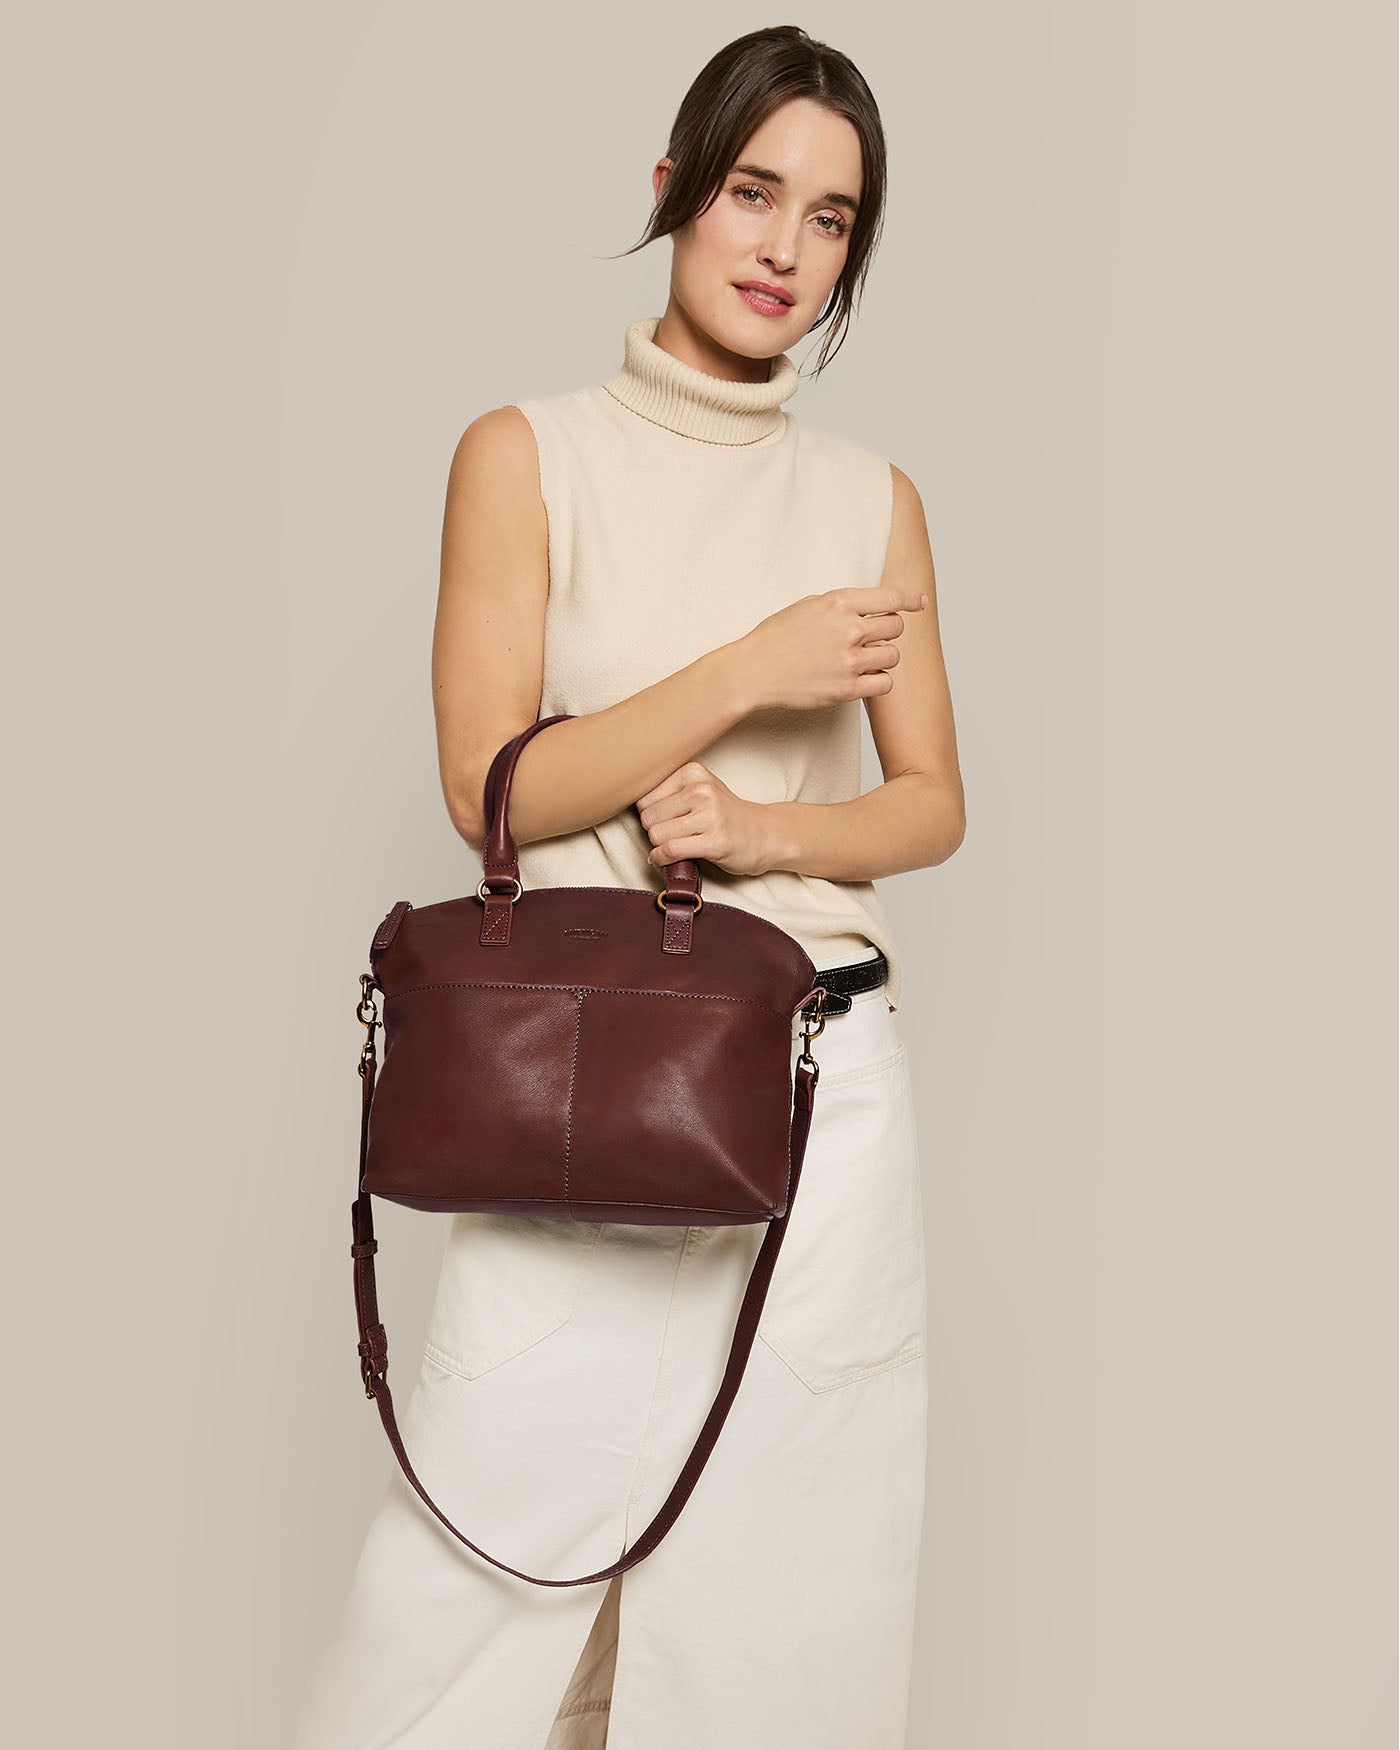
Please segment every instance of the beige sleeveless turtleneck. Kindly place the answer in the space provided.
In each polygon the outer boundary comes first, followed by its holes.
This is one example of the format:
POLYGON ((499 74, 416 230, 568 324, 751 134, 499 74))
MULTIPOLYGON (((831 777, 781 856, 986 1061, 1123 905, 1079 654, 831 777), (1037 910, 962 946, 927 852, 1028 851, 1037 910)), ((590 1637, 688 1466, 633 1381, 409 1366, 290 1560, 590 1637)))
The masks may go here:
MULTIPOLYGON (((605 383, 517 403, 535 433, 548 526, 549 582, 540 716, 598 711, 663 679, 802 596, 841 586, 874 587, 880 583, 893 510, 889 462, 853 440, 802 424, 782 408, 801 381, 789 354, 773 359, 767 382, 739 384, 692 368, 653 343, 654 316, 626 328, 623 364, 605 383)), ((752 714, 695 755, 740 797, 755 801, 839 802, 861 794, 861 700, 811 710, 766 709, 752 714)), ((820 969, 882 950, 890 962, 887 1001, 899 1008, 900 955, 873 882, 839 882, 781 868, 759 876, 736 875, 701 859, 705 897, 750 910, 794 935, 820 969)), ((523 886, 586 884, 660 889, 662 871, 649 865, 650 841, 634 805, 598 825, 519 847, 523 886)))

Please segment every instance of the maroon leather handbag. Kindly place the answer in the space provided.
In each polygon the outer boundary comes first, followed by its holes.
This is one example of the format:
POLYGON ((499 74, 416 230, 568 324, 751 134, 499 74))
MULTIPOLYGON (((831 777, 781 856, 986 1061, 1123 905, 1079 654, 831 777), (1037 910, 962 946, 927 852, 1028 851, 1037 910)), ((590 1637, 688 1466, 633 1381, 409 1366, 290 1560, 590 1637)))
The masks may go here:
POLYGON ((524 892, 508 820, 509 793, 519 753, 533 736, 570 713, 537 720, 498 751, 486 780, 483 879, 474 895, 418 908, 400 900, 376 930, 356 1012, 368 1035, 361 1050, 362 1106, 358 1194, 352 1206, 352 1256, 362 1378, 409 1483, 454 1537, 498 1568, 539 1585, 569 1586, 607 1580, 649 1555, 675 1521, 699 1478, 739 1388, 796 1194, 819 1074, 810 1043, 822 1031, 825 991, 806 952, 788 932, 741 908, 705 901, 695 860, 667 865, 664 891, 578 885, 524 892), (533 1577, 489 1555, 447 1520, 415 1475, 395 1421, 387 1377, 387 1337, 377 1312, 371 1196, 426 1210, 519 1212, 563 1220, 692 1225, 767 1222, 740 1310, 721 1384, 678 1479, 652 1521, 611 1565, 571 1580, 533 1577), (793 1067, 792 1020, 801 1014, 803 1044, 793 1067), (376 1077, 375 1027, 384 1032, 384 1062, 376 1077))

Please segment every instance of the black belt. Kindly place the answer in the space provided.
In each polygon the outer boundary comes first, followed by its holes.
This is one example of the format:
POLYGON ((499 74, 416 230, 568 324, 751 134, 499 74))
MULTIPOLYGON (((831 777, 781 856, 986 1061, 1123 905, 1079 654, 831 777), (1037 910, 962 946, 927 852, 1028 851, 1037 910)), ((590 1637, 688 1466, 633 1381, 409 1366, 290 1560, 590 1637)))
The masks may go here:
POLYGON ((878 988, 886 982, 889 969, 888 961, 883 952, 877 952, 876 957, 835 967, 817 970, 816 983, 826 988, 827 994, 824 1004, 824 1013, 829 1016, 847 1013, 851 1007, 850 997, 857 993, 878 988))

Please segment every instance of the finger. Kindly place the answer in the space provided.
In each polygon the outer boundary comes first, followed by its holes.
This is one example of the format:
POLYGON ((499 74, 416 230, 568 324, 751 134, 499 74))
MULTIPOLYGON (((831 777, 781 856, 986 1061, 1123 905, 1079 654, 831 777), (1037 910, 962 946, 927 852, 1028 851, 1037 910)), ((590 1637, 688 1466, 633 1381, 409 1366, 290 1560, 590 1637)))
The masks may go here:
POLYGON ((710 840, 708 834, 694 833, 665 840, 653 849, 648 859, 655 867, 687 859, 698 859, 706 855, 710 840))
POLYGON ((863 698, 885 694, 891 691, 894 685, 894 676, 887 670, 882 668, 858 676, 854 683, 855 690, 854 697, 863 698))
POLYGON ((866 642, 859 648, 857 672, 868 674, 884 671, 898 664, 901 655, 897 647, 889 643, 874 643, 866 642))
POLYGON ((677 822, 690 821, 691 830, 695 830, 694 811, 688 804, 678 799, 663 799, 659 802, 648 806, 649 819, 643 821, 644 828, 656 843, 657 835, 665 836, 677 830, 677 822))
POLYGON ((640 807, 652 800, 694 783, 713 778, 714 774, 699 760, 691 760, 684 764, 636 802, 636 806, 640 807))
POLYGON ((686 781, 679 770, 667 777, 637 800, 635 806, 639 809, 678 791, 686 781))
POLYGON ((863 613, 874 613, 894 611, 917 611, 928 606, 928 595, 910 586, 882 586, 859 591, 863 603, 869 601, 869 607, 862 606, 859 611, 863 613))
POLYGON ((897 611, 889 613, 861 615, 862 625, 860 629, 861 641, 868 643, 876 640, 885 641, 900 636, 905 625, 901 616, 897 611))

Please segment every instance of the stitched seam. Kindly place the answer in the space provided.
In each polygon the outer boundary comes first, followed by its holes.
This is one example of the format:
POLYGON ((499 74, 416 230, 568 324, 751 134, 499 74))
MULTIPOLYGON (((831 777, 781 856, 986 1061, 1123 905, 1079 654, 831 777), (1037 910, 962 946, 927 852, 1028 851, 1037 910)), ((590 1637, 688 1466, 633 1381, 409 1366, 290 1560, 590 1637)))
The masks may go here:
POLYGON ((877 1363, 853 1366, 829 1377, 821 1376, 822 1383, 813 1385, 802 1370, 803 1364, 798 1362, 782 1341, 759 1329, 756 1333, 784 1363, 808 1390, 818 1393, 833 1390, 862 1378, 873 1376, 900 1366, 923 1355, 926 1349, 926 1341, 917 1339, 891 1356, 877 1363))
POLYGON ((574 1091, 580 1046, 583 996, 581 991, 577 993, 575 1039, 568 1088, 566 1116, 566 1135, 564 1161, 564 1198, 573 1213, 569 1189, 569 1177, 574 1109, 574 1091))
POLYGON ((385 993, 395 999, 438 989, 511 989, 608 996, 615 995, 736 1003, 755 1008, 788 1022, 791 1012, 776 1009, 757 1000, 720 993, 663 991, 636 987, 598 987, 537 982, 463 980, 432 983, 385 993))
POLYGON ((790 1019, 790 1011, 776 1009, 755 999, 735 996, 724 993, 684 992, 646 989, 638 987, 587 987, 588 994, 602 996, 627 996, 665 998, 681 998, 689 1000, 730 1002, 756 1008, 786 1021, 790 1019))
MULTIPOLYGON (((621 1208, 644 1208, 674 1210, 683 1214, 693 1210, 708 1214, 731 1215, 745 1222, 759 1219, 751 1208, 742 1210, 721 1206, 675 1205, 667 1203, 633 1199, 622 1201, 606 1199, 607 1206, 621 1208)), ((445 1206, 447 1212, 475 1213, 475 1206, 470 1204, 463 1208, 459 1199, 454 1197, 438 1198, 425 1197, 415 1199, 414 1207, 430 1207, 445 1206)), ((518 1200, 518 1206, 504 1213, 527 1214, 536 1207, 565 1206, 568 1200, 563 1198, 532 1197, 518 1200)), ((593 1215, 575 1218, 587 1222, 601 1219, 593 1215)), ((401 1198, 395 1197, 388 1200, 399 1202, 401 1198)))
POLYGON ((570 1315, 563 1315, 547 1329, 518 1348, 494 1351, 478 1365, 475 1372, 470 1371, 462 1360, 442 1350, 429 1339, 424 1342, 423 1353, 434 1365, 458 1378, 472 1382, 529 1350, 560 1329, 570 1315))

